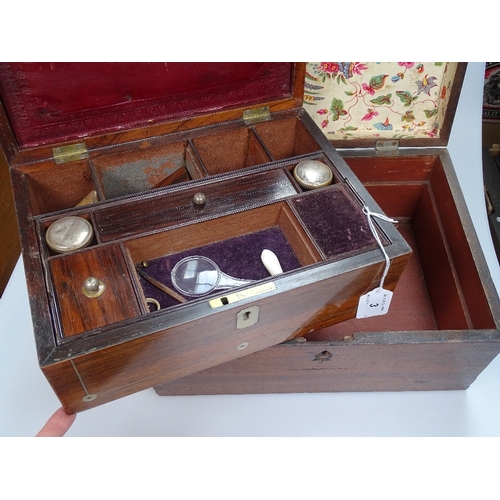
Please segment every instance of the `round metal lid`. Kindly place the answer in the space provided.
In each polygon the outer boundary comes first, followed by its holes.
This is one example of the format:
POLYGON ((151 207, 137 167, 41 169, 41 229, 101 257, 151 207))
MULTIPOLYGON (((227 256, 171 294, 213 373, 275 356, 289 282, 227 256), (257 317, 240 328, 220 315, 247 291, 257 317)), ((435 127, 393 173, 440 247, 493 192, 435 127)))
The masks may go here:
POLYGON ((54 222, 46 231, 46 240, 49 247, 54 251, 58 253, 64 253, 86 247, 91 242, 93 235, 93 229, 90 223, 82 217, 72 216, 64 217, 54 222))
POLYGON ((323 187, 331 184, 333 177, 332 170, 323 162, 315 160, 306 160, 297 164, 293 172, 294 177, 301 187, 308 189, 313 189, 323 187))

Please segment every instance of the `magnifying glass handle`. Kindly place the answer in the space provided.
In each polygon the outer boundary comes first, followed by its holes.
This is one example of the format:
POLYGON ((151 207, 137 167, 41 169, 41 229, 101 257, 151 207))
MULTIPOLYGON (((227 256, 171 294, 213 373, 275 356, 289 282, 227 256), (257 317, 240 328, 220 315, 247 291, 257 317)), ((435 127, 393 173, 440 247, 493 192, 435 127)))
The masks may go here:
POLYGON ((283 273, 283 271, 279 261, 275 253, 267 249, 264 249, 261 254, 261 261, 268 271, 272 276, 283 273))
POLYGON ((220 278, 217 284, 216 289, 227 289, 236 287, 240 286, 244 286, 249 284, 254 283, 254 280, 247 280, 234 278, 220 271, 220 278))

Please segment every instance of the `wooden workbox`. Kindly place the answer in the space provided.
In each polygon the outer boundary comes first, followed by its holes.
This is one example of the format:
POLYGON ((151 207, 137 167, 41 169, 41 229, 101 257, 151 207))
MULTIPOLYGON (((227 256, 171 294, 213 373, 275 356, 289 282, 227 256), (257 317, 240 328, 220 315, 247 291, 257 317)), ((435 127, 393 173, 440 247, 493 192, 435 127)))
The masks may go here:
MULTIPOLYGON (((10 169, 40 367, 66 410, 76 413, 124 396, 236 360, 294 339, 300 339, 355 317, 361 297, 374 306, 373 291, 394 291, 393 303, 397 303, 398 281, 413 252, 399 230, 407 231, 408 222, 395 223, 383 216, 383 207, 377 203, 302 106, 306 78, 305 63, 1 63, 0 67, 1 135, 2 147, 10 169), (231 289, 222 288, 195 296, 179 292, 177 276, 172 274, 179 262, 196 255, 211 258, 225 275, 238 280, 231 289), (306 190, 295 176, 298 163, 315 160, 331 177, 330 184, 306 190), (261 262, 263 248, 276 253, 283 272, 273 275, 261 262)), ((356 343, 342 333, 336 336, 347 346, 356 343)), ((197 280, 214 273, 223 282, 216 267, 197 280)), ((193 274, 192 260, 184 276, 193 274)))

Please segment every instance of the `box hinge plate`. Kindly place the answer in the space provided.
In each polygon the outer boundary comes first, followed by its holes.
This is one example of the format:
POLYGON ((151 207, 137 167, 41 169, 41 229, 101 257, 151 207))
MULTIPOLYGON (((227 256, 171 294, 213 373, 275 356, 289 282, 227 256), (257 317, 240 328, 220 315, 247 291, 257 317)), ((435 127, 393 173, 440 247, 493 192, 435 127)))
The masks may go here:
POLYGON ((381 153, 390 153, 394 154, 398 152, 399 144, 399 140, 378 140, 380 141, 376 141, 375 148, 376 152, 381 153))
POLYGON ((53 157, 56 164, 61 164, 79 160, 89 158, 88 151, 85 143, 79 143, 70 145, 53 148, 53 157))
POLYGON ((243 121, 248 125, 265 121, 271 120, 271 115, 269 106, 262 107, 246 110, 243 113, 243 121))

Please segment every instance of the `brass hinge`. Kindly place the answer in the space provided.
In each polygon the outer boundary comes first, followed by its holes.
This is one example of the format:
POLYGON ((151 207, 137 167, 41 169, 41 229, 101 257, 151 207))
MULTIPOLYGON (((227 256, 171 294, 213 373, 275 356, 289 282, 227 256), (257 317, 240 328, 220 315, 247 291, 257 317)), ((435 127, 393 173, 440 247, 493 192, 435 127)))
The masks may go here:
POLYGON ((381 153, 390 153, 394 154, 398 152, 399 144, 399 140, 378 140, 380 141, 376 141, 375 148, 376 152, 381 153))
POLYGON ((265 121, 271 120, 271 115, 270 111, 269 106, 262 107, 246 110, 243 113, 243 121, 248 125, 265 121))
POLYGON ((88 150, 85 143, 79 143, 70 145, 53 148, 53 157, 56 163, 57 164, 61 164, 79 160, 89 158, 88 150))

